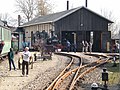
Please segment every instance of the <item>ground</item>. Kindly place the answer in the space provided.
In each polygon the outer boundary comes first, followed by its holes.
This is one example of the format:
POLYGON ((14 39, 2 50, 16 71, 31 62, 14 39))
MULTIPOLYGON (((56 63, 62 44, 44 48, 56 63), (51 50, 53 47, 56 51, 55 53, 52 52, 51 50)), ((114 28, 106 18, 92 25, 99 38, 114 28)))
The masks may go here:
MULTIPOLYGON (((60 56, 53 54, 52 59, 53 60, 41 61, 43 60, 38 60, 34 62, 34 65, 33 69, 30 69, 29 75, 28 77, 24 76, 26 77, 21 77, 21 72, 22 74, 21 70, 16 69, 18 70, 14 71, 16 70, 9 71, 8 65, 8 61, 7 59, 1 62, 0 65, 0 90, 45 90, 49 85, 55 78, 59 73, 61 71, 62 71, 67 64, 71 60, 66 57, 60 56)), ((83 81, 83 82, 82 86, 83 90, 88 90, 88 87, 90 90, 90 85, 93 81, 94 79, 94 82, 99 82, 101 78, 100 76, 102 71, 102 70, 103 69, 100 68, 96 69, 92 74, 88 74, 87 76, 84 77, 88 77, 88 79, 87 81, 83 81), (90 83, 89 84, 89 85, 86 84, 90 83), (95 76, 97 77, 94 77, 95 76)), ((90 62, 97 59, 97 58, 90 56, 86 56, 82 53, 76 53, 78 54, 83 57, 85 57, 86 61, 90 61, 90 62)), ((18 59, 20 55, 21 54, 17 54, 14 59, 16 67, 18 68, 17 65, 18 67, 17 63, 18 59)), ((110 90, 118 90, 116 89, 111 89, 111 87, 110 86, 110 90)), ((71 53, 74 54, 75 54, 75 53, 71 53)), ((33 52, 32 54, 34 54, 33 52)), ((116 87, 115 85, 114 87, 116 87)))
MULTIPOLYGON (((50 72, 49 74, 51 74, 47 76, 50 76, 53 80, 54 78, 52 77, 56 77, 53 75, 55 75, 57 71, 61 71, 60 70, 60 68, 62 68, 63 63, 64 65, 64 60, 59 62, 59 58, 54 55, 53 54, 52 60, 43 61, 39 60, 34 63, 34 67, 33 69, 29 69, 30 73, 29 71, 29 76, 27 77, 21 77, 22 73, 21 75, 22 71, 17 69, 16 71, 14 70, 9 71, 8 65, 8 61, 7 59, 2 62, 1 61, 0 68, 0 90, 15 90, 24 89, 25 86, 29 84, 29 83, 33 81, 37 78, 38 78, 38 75, 41 75, 42 81, 42 85, 45 81, 49 81, 51 80, 46 80, 46 79, 45 75, 43 75, 45 72, 50 72), (55 69, 55 74, 53 70, 51 73, 50 71, 55 69), (56 68, 53 67, 59 67, 58 70, 56 69, 56 68)), ((19 53, 17 56, 16 54, 14 59, 16 67, 17 67, 17 63, 19 55, 19 53)), ((41 87, 45 87, 43 86, 41 85, 41 87)))

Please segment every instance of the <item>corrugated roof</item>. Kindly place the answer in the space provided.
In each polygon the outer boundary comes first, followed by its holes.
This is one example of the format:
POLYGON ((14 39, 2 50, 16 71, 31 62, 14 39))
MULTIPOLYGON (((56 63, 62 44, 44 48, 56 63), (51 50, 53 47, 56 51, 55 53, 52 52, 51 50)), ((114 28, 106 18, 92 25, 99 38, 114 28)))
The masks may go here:
POLYGON ((84 8, 89 11, 107 20, 108 22, 113 23, 113 22, 102 16, 92 11, 87 8, 82 6, 83 7, 79 7, 72 9, 60 12, 47 15, 43 16, 41 16, 37 17, 30 21, 26 23, 25 23, 19 27, 23 27, 33 25, 45 23, 54 22, 72 13, 82 8, 84 8))

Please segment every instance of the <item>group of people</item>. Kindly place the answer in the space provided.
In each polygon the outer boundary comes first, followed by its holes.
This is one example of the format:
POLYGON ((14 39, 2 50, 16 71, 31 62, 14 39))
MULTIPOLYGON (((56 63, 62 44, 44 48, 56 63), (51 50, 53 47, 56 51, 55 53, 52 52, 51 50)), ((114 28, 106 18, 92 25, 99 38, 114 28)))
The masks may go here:
MULTIPOLYGON (((65 39, 63 42, 63 44, 65 51, 70 52, 68 51, 76 52, 77 50, 77 45, 75 43, 71 43, 70 41, 65 39)), ((88 42, 83 40, 80 44, 81 44, 82 48, 82 52, 90 52, 91 54, 92 50, 92 42, 88 42)))
POLYGON ((26 41, 27 42, 23 41, 22 44, 23 48, 28 47, 30 46, 30 42, 26 41))
MULTIPOLYGON (((29 51, 29 48, 27 47, 25 47, 25 49, 22 55, 23 62, 22 63, 22 76, 24 76, 25 74, 25 68, 26 66, 26 76, 28 76, 29 70, 29 62, 31 55, 29 51)), ((14 49, 10 48, 10 52, 8 52, 9 68, 10 72, 11 70, 11 65, 13 65, 15 71, 16 69, 16 67, 14 63, 14 55, 13 50, 14 49)))
POLYGON ((86 41, 82 41, 82 52, 86 52, 85 53, 89 51, 91 54, 92 50, 92 43, 90 41, 89 43, 86 41))
POLYGON ((74 51, 72 52, 76 52, 76 44, 72 43, 71 44, 69 40, 66 40, 66 48, 67 52, 74 51))

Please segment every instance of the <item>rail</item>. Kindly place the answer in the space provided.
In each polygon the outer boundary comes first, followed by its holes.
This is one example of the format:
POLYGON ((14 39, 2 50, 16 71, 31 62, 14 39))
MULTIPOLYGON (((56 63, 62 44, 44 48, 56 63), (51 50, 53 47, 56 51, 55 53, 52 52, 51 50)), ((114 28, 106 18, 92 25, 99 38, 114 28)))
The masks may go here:
POLYGON ((100 57, 98 60, 97 60, 93 62, 88 64, 82 65, 82 59, 84 59, 80 57, 80 56, 68 54, 62 53, 56 53, 59 55, 67 56, 66 55, 70 57, 71 57, 71 61, 68 65, 59 75, 50 85, 46 90, 57 90, 62 82, 70 75, 74 72, 75 74, 70 85, 69 90, 73 90, 75 83, 81 78, 83 78, 83 76, 92 71, 99 66, 107 62, 108 62, 109 58, 108 59, 106 55, 101 56, 103 55, 98 56, 100 57), (68 71, 65 71, 69 69, 67 68, 70 68, 72 66, 73 62, 74 59, 72 58, 76 57, 79 58, 80 62, 81 62, 78 67, 68 71), (88 69, 81 73, 79 72, 86 67, 89 67, 87 66, 92 66, 92 67, 88 69), (104 57, 106 60, 102 60, 101 57, 104 57), (96 65, 93 65, 94 64, 96 65))

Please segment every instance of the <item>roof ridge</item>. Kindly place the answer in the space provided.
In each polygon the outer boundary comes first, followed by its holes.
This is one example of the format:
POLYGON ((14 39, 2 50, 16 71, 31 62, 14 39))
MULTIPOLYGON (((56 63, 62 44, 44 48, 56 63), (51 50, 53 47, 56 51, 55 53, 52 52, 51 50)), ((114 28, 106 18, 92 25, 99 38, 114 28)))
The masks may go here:
POLYGON ((79 6, 81 7, 78 7, 67 10, 59 12, 53 13, 47 15, 41 16, 39 16, 26 23, 25 23, 21 26, 20 27, 28 26, 33 25, 44 23, 54 22, 63 18, 67 16, 68 15, 69 15, 74 12, 82 8, 83 8, 89 11, 90 12, 91 12, 102 18, 103 18, 111 23, 113 23, 113 22, 99 14, 98 14, 91 10, 83 6, 79 6))

